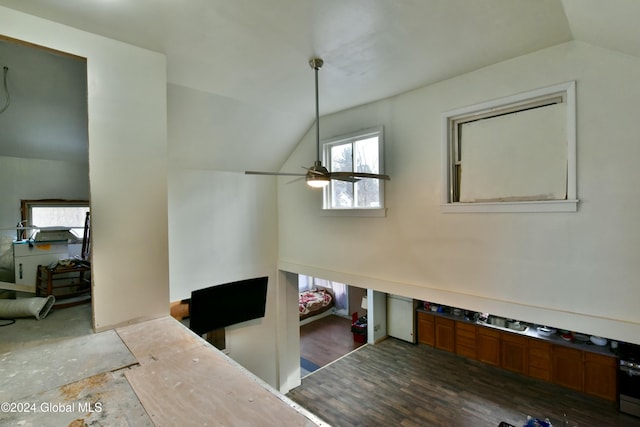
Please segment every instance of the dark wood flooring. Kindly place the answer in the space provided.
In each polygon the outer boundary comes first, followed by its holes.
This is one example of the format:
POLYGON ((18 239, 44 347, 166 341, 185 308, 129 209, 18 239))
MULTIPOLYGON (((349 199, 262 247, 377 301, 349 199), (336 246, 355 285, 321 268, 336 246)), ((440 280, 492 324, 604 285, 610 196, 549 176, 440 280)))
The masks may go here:
POLYGON ((542 381, 516 374, 425 345, 414 345, 391 338, 376 345, 367 345, 330 365, 304 378, 300 386, 288 393, 290 398, 334 426, 451 426, 497 427, 502 420, 519 427, 525 423, 527 415, 542 418, 549 417, 554 426, 562 427, 565 413, 570 426, 587 427, 640 426, 640 419, 618 413, 614 403, 591 397, 542 381))
POLYGON ((330 315, 300 327, 300 335, 301 357, 321 367, 326 365, 347 354, 364 344, 354 342, 352 334, 350 330, 351 326, 351 319, 346 318, 334 315, 330 315))

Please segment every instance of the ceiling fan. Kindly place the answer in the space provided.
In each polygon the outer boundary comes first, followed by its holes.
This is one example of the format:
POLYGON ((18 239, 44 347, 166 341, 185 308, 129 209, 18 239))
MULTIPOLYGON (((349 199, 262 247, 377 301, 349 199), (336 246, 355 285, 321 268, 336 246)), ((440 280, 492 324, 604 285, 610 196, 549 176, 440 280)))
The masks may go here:
POLYGON ((264 175, 293 176, 305 177, 306 183, 312 187, 319 188, 327 186, 331 180, 337 180, 355 183, 364 178, 368 178, 386 180, 390 180, 389 175, 358 172, 330 172, 321 164, 320 158, 319 112, 318 91, 318 71, 324 63, 322 59, 318 58, 313 58, 308 62, 315 73, 315 100, 316 122, 316 147, 317 159, 310 168, 302 167, 308 171, 304 173, 271 172, 251 171, 245 171, 245 174, 264 175))

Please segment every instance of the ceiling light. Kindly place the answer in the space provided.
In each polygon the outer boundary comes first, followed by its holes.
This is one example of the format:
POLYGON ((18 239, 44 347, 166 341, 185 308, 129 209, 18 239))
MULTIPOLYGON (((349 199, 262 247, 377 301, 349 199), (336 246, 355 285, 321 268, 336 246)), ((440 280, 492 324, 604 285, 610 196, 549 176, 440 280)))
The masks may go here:
POLYGON ((306 177, 306 182, 310 187, 317 188, 321 188, 325 187, 329 184, 330 180, 329 174, 327 169, 319 162, 321 161, 316 161, 312 167, 307 170, 306 177))

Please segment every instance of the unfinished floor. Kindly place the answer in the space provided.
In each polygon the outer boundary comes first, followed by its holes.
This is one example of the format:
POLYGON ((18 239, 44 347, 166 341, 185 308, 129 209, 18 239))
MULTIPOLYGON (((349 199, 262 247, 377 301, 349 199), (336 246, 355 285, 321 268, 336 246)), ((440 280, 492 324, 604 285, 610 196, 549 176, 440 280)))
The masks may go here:
POLYGON ((0 327, 0 401, 12 404, 0 412, 0 425, 41 426, 75 426, 96 425, 112 426, 239 425, 308 426, 323 425, 322 421, 294 404, 169 316, 99 333, 93 333, 91 327, 91 306, 87 304, 76 307, 54 310, 43 320, 19 319, 12 325, 0 327))

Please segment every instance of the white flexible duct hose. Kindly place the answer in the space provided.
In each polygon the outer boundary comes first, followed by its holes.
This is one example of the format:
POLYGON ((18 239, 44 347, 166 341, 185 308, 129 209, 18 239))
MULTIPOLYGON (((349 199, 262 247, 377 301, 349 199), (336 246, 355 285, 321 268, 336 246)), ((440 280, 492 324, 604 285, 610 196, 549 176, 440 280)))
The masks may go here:
POLYGON ((52 294, 46 297, 38 297, 14 299, 0 299, 0 319, 9 319, 34 316, 36 320, 40 320, 46 317, 55 302, 55 298, 52 294))

